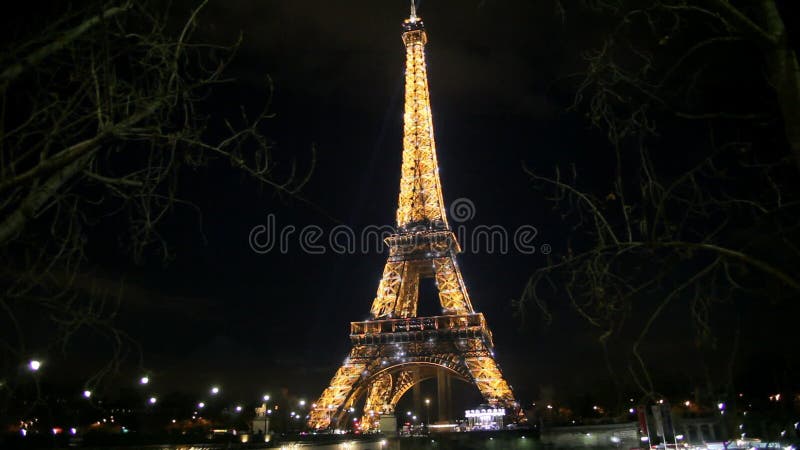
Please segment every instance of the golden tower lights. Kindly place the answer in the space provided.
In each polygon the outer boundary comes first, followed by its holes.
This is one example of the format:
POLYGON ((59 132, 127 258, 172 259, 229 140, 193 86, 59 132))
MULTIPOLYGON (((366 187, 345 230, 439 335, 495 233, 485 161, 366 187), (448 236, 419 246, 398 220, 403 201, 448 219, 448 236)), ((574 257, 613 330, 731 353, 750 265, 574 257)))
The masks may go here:
POLYGON ((404 129, 400 190, 396 215, 397 232, 386 239, 390 252, 371 310, 371 320, 351 323, 352 350, 319 398, 312 406, 308 426, 313 429, 324 429, 338 423, 359 398, 366 397, 361 429, 377 428, 380 414, 391 414, 402 395, 417 383, 445 372, 450 376, 475 384, 489 405, 518 409, 511 390, 494 358, 492 337, 483 315, 474 311, 455 257, 460 247, 447 222, 437 162, 424 50, 427 38, 423 22, 417 15, 412 1, 410 17, 404 21, 402 37, 406 50, 404 129), (435 277, 443 315, 432 317, 417 317, 419 281, 425 277, 435 277))

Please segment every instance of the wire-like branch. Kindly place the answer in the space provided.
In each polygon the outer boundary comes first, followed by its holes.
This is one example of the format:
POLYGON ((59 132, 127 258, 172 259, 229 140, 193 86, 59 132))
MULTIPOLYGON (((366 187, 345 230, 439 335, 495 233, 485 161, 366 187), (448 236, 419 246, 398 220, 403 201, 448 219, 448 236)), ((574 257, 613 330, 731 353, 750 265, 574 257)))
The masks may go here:
POLYGON ((123 5, 109 8, 99 14, 87 19, 79 25, 67 31, 50 43, 40 48, 24 58, 18 63, 12 64, 0 73, 0 86, 1 86, 17 78, 30 68, 37 65, 51 55, 65 48, 88 31, 99 24, 103 21, 123 13, 129 10, 132 4, 131 2, 127 2, 123 5))

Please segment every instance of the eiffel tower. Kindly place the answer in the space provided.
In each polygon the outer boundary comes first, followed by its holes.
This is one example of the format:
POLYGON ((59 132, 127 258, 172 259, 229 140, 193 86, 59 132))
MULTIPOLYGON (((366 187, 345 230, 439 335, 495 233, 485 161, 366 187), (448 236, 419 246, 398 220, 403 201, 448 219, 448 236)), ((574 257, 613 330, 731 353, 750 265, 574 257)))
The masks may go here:
POLYGON ((474 310, 455 257, 461 250, 454 234, 448 225, 438 171, 424 52, 427 37, 422 20, 417 16, 412 0, 410 17, 404 21, 402 37, 406 50, 404 131, 400 190, 396 220, 397 232, 385 239, 390 251, 371 311, 371 320, 351 323, 351 351, 326 388, 312 407, 307 425, 317 430, 342 426, 357 401, 366 396, 361 425, 363 431, 377 429, 381 415, 391 415, 401 397, 410 389, 422 381, 435 377, 438 381, 440 406, 448 401, 443 391, 452 377, 476 385, 486 402, 492 406, 519 409, 494 357, 492 335, 482 314, 474 310), (441 316, 417 317, 419 283, 421 278, 435 278, 442 310, 441 316))

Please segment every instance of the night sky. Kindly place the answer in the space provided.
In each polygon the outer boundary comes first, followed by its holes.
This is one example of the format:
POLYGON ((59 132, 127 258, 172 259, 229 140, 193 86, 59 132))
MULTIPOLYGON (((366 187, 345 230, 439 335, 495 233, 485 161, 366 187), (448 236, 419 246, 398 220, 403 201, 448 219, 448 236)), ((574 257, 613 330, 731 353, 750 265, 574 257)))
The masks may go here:
MULTIPOLYGON (((143 346, 144 364, 160 389, 202 393, 214 382, 243 399, 284 388, 311 400, 319 394, 349 350, 349 322, 367 318, 386 254, 310 255, 303 253, 294 234, 287 253, 255 254, 248 244, 249 231, 274 213, 278 227, 316 225, 327 232, 341 223, 359 230, 368 225, 393 225, 400 178, 404 56, 400 25, 409 8, 405 1, 231 1, 211 3, 200 17, 196 39, 231 43, 241 30, 244 42, 229 72, 238 82, 222 89, 208 103, 209 115, 236 115, 240 104, 256 109, 269 95, 265 80, 270 77, 274 88, 267 134, 274 142, 274 156, 281 175, 294 160, 300 172, 310 168, 312 149, 316 149, 316 165, 300 199, 281 195, 220 164, 183 176, 181 195, 201 210, 178 206, 163 231, 173 255, 166 264, 155 256, 138 265, 120 254, 111 231, 89 242, 92 282, 112 288, 122 279, 126 288, 118 324, 143 346)), ((440 172, 446 204, 463 197, 475 203, 476 216, 466 227, 497 224, 512 229, 527 224, 540 230, 535 242, 561 251, 572 232, 523 172, 523 164, 544 171, 569 163, 601 180, 607 168, 605 134, 590 129, 580 112, 566 112, 573 100, 575 81, 571 76, 583 68, 582 52, 595 46, 608 25, 598 17, 570 10, 563 23, 552 1, 429 0, 418 8, 428 30, 427 60, 440 172)), ((583 392, 610 385, 593 332, 564 303, 554 309, 555 321, 547 328, 534 314, 525 324, 516 315, 511 300, 519 298, 530 273, 548 262, 542 254, 522 255, 511 251, 508 255, 466 252, 459 260, 475 309, 485 314, 495 337, 496 356, 520 400, 537 399, 541 386, 554 386, 557 392, 583 392)), ((420 312, 435 311, 432 286, 422 286, 420 312)), ((656 342, 671 349, 684 342, 672 335, 656 342)), ((173 7, 175 17, 189 15, 180 1, 173 7)), ((76 357, 76 361, 104 356, 98 351, 76 357)))
MULTIPOLYGON (((167 234, 175 258, 164 268, 156 258, 143 269, 122 265, 130 302, 122 323, 142 342, 147 362, 157 377, 202 389, 213 382, 256 392, 275 385, 309 397, 318 395, 349 350, 349 321, 366 319, 386 257, 382 254, 306 255, 293 238, 288 253, 255 254, 248 246, 248 232, 274 212, 278 227, 317 225, 328 231, 341 222, 358 230, 367 225, 394 225, 401 158, 404 54, 399 25, 408 12, 407 2, 272 2, 214 2, 200 20, 200 36, 226 43, 243 31, 244 42, 231 73, 242 81, 212 112, 235 114, 239 104, 256 104, 267 95, 263 83, 268 74, 274 85, 273 118, 266 133, 275 141, 275 158, 283 165, 296 158, 299 170, 309 167, 312 145, 317 151, 316 167, 302 197, 314 205, 281 197, 224 168, 191 176, 182 192, 202 209, 202 224, 192 210, 178 211, 167 234)), ((430 35, 427 56, 440 171, 446 202, 468 197, 476 206, 476 216, 467 226, 498 224, 512 229, 527 223, 541 230, 535 242, 560 246, 565 237, 550 206, 531 189, 521 161, 545 168, 560 160, 581 160, 593 142, 603 138, 588 131, 577 115, 564 114, 570 94, 557 83, 580 66, 579 52, 590 34, 570 35, 583 27, 578 16, 568 28, 558 21, 549 5, 523 2, 425 2, 419 8, 430 35)), ((582 330, 570 323, 543 335, 536 329, 521 330, 510 301, 519 297, 531 271, 547 262, 543 256, 511 253, 507 255, 463 254, 459 261, 476 309, 485 314, 494 333, 498 358, 521 398, 534 398, 540 386, 580 368, 574 357, 582 330)), ((420 311, 431 310, 437 300, 431 286, 422 286, 420 311)), ((590 382, 585 373, 574 378, 590 382)))

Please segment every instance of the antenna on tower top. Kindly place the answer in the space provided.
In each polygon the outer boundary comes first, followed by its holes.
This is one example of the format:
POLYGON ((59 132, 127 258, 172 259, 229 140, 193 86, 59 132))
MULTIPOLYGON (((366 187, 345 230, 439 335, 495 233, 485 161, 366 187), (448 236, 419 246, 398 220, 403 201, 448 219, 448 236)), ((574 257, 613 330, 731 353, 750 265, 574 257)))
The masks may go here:
POLYGON ((417 17, 416 12, 415 0, 410 0, 410 20, 412 21, 416 21, 417 17))

